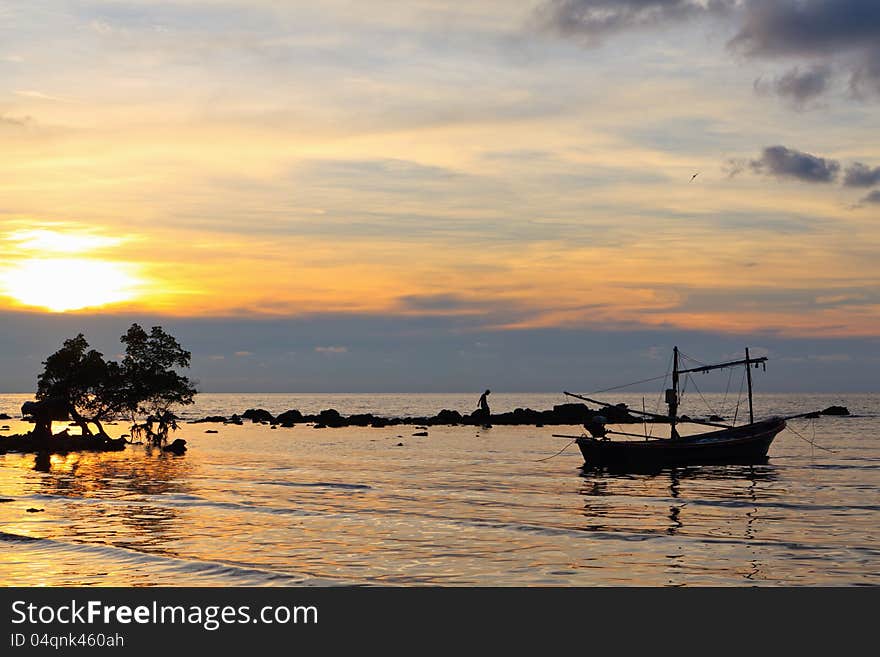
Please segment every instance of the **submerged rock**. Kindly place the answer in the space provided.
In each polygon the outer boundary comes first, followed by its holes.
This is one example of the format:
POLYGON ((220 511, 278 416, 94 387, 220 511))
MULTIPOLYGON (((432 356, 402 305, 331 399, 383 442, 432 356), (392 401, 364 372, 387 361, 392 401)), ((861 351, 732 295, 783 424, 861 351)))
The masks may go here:
POLYGON ((182 455, 187 451, 186 444, 187 441, 183 439, 175 439, 171 444, 167 445, 162 448, 163 451, 172 453, 178 455, 182 455))
POLYGON ((823 415, 845 416, 850 415, 848 408, 844 406, 833 405, 819 412, 823 415))
POLYGON ((412 434, 413 436, 418 437, 426 437, 429 435, 427 431, 420 431, 422 432, 417 432, 412 434))
POLYGON ((224 416, 208 416, 200 419, 194 420, 189 423, 226 423, 228 419, 224 416))

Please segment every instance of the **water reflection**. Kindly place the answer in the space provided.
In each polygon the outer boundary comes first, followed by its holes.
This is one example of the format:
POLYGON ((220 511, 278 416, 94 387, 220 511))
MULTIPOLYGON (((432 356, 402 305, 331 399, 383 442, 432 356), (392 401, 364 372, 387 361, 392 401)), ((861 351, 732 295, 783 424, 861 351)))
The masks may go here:
POLYGON ((755 524, 758 514, 761 486, 778 478, 777 467, 765 464, 754 466, 697 466, 657 468, 646 472, 618 471, 601 468, 583 468, 580 475, 584 483, 578 492, 584 497, 583 515, 588 521, 584 528, 593 531, 630 531, 663 533, 673 536, 682 532, 712 535, 736 536, 749 541, 755 538, 755 524), (733 530, 737 524, 742 530, 733 530))
POLYGON ((4 465, 15 465, 4 473, 5 486, 22 496, 33 495, 44 496, 45 521, 38 524, 6 524, 7 531, 68 542, 98 543, 169 555, 174 554, 172 546, 176 537, 187 533, 182 516, 186 511, 159 502, 155 496, 172 495, 186 495, 192 493, 191 475, 195 466, 191 460, 157 451, 130 449, 120 453, 80 453, 58 454, 38 453, 32 458, 8 459, 4 465))

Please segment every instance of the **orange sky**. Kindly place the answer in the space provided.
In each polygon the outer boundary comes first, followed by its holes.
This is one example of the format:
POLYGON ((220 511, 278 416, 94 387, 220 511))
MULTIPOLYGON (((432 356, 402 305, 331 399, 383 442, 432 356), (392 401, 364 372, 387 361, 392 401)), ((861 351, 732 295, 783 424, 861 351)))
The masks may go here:
POLYGON ((641 325, 727 332, 766 329, 793 335, 877 336, 880 323, 879 205, 860 202, 859 190, 761 173, 747 164, 773 143, 842 162, 880 164, 874 145, 876 106, 837 95, 805 109, 756 93, 755 79, 774 75, 781 63, 739 60, 705 38, 707 26, 678 24, 658 36, 630 32, 591 47, 528 28, 528 10, 512 17, 507 3, 492 2, 467 10, 425 0, 402 12, 349 13, 345 5, 177 2, 129 12, 101 3, 90 9, 15 9, 0 52, 0 182, 1 308, 92 313, 132 311, 182 316, 299 316, 313 313, 478 315, 499 307, 515 310, 516 319, 487 328, 641 325), (731 177, 731 160, 744 171, 731 177))

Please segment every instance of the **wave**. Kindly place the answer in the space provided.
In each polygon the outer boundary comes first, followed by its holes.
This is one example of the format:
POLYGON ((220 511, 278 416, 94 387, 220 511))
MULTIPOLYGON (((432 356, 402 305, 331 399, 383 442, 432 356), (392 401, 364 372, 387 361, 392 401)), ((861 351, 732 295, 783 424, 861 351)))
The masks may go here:
POLYGON ((372 490, 371 486, 364 484, 354 484, 330 482, 315 482, 311 483, 283 481, 261 481, 256 483, 263 485, 289 486, 294 487, 321 487, 360 490, 372 490))
POLYGON ((149 568, 150 583, 161 577, 170 581, 179 581, 179 576, 186 576, 187 585, 230 586, 325 586, 345 584, 339 581, 294 574, 262 567, 153 554, 117 546, 67 542, 54 539, 33 537, 0 531, 0 543, 5 543, 11 549, 25 549, 48 553, 55 562, 67 557, 75 561, 77 568, 84 569, 92 559, 100 566, 102 574, 109 571, 108 565, 124 566, 128 574, 135 574, 130 569, 149 568))

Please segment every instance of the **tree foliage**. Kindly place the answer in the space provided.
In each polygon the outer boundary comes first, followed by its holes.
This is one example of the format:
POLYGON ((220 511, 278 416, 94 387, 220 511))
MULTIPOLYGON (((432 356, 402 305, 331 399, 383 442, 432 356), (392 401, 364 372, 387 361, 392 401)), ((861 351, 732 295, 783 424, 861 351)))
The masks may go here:
POLYGON ((169 432, 177 428, 173 411, 176 406, 191 404, 196 391, 194 384, 176 370, 189 368, 191 355, 175 338, 157 326, 148 333, 138 324, 133 324, 120 339, 126 350, 121 362, 105 360, 101 353, 91 348, 82 333, 65 341, 60 349, 44 361, 45 370, 38 377, 37 400, 61 399, 67 405, 69 413, 86 435, 92 435, 88 425, 95 424, 99 434, 105 435, 102 422, 123 417, 130 418, 134 432, 142 433, 155 443, 164 442, 169 432), (146 418, 139 424, 138 418, 146 418))

